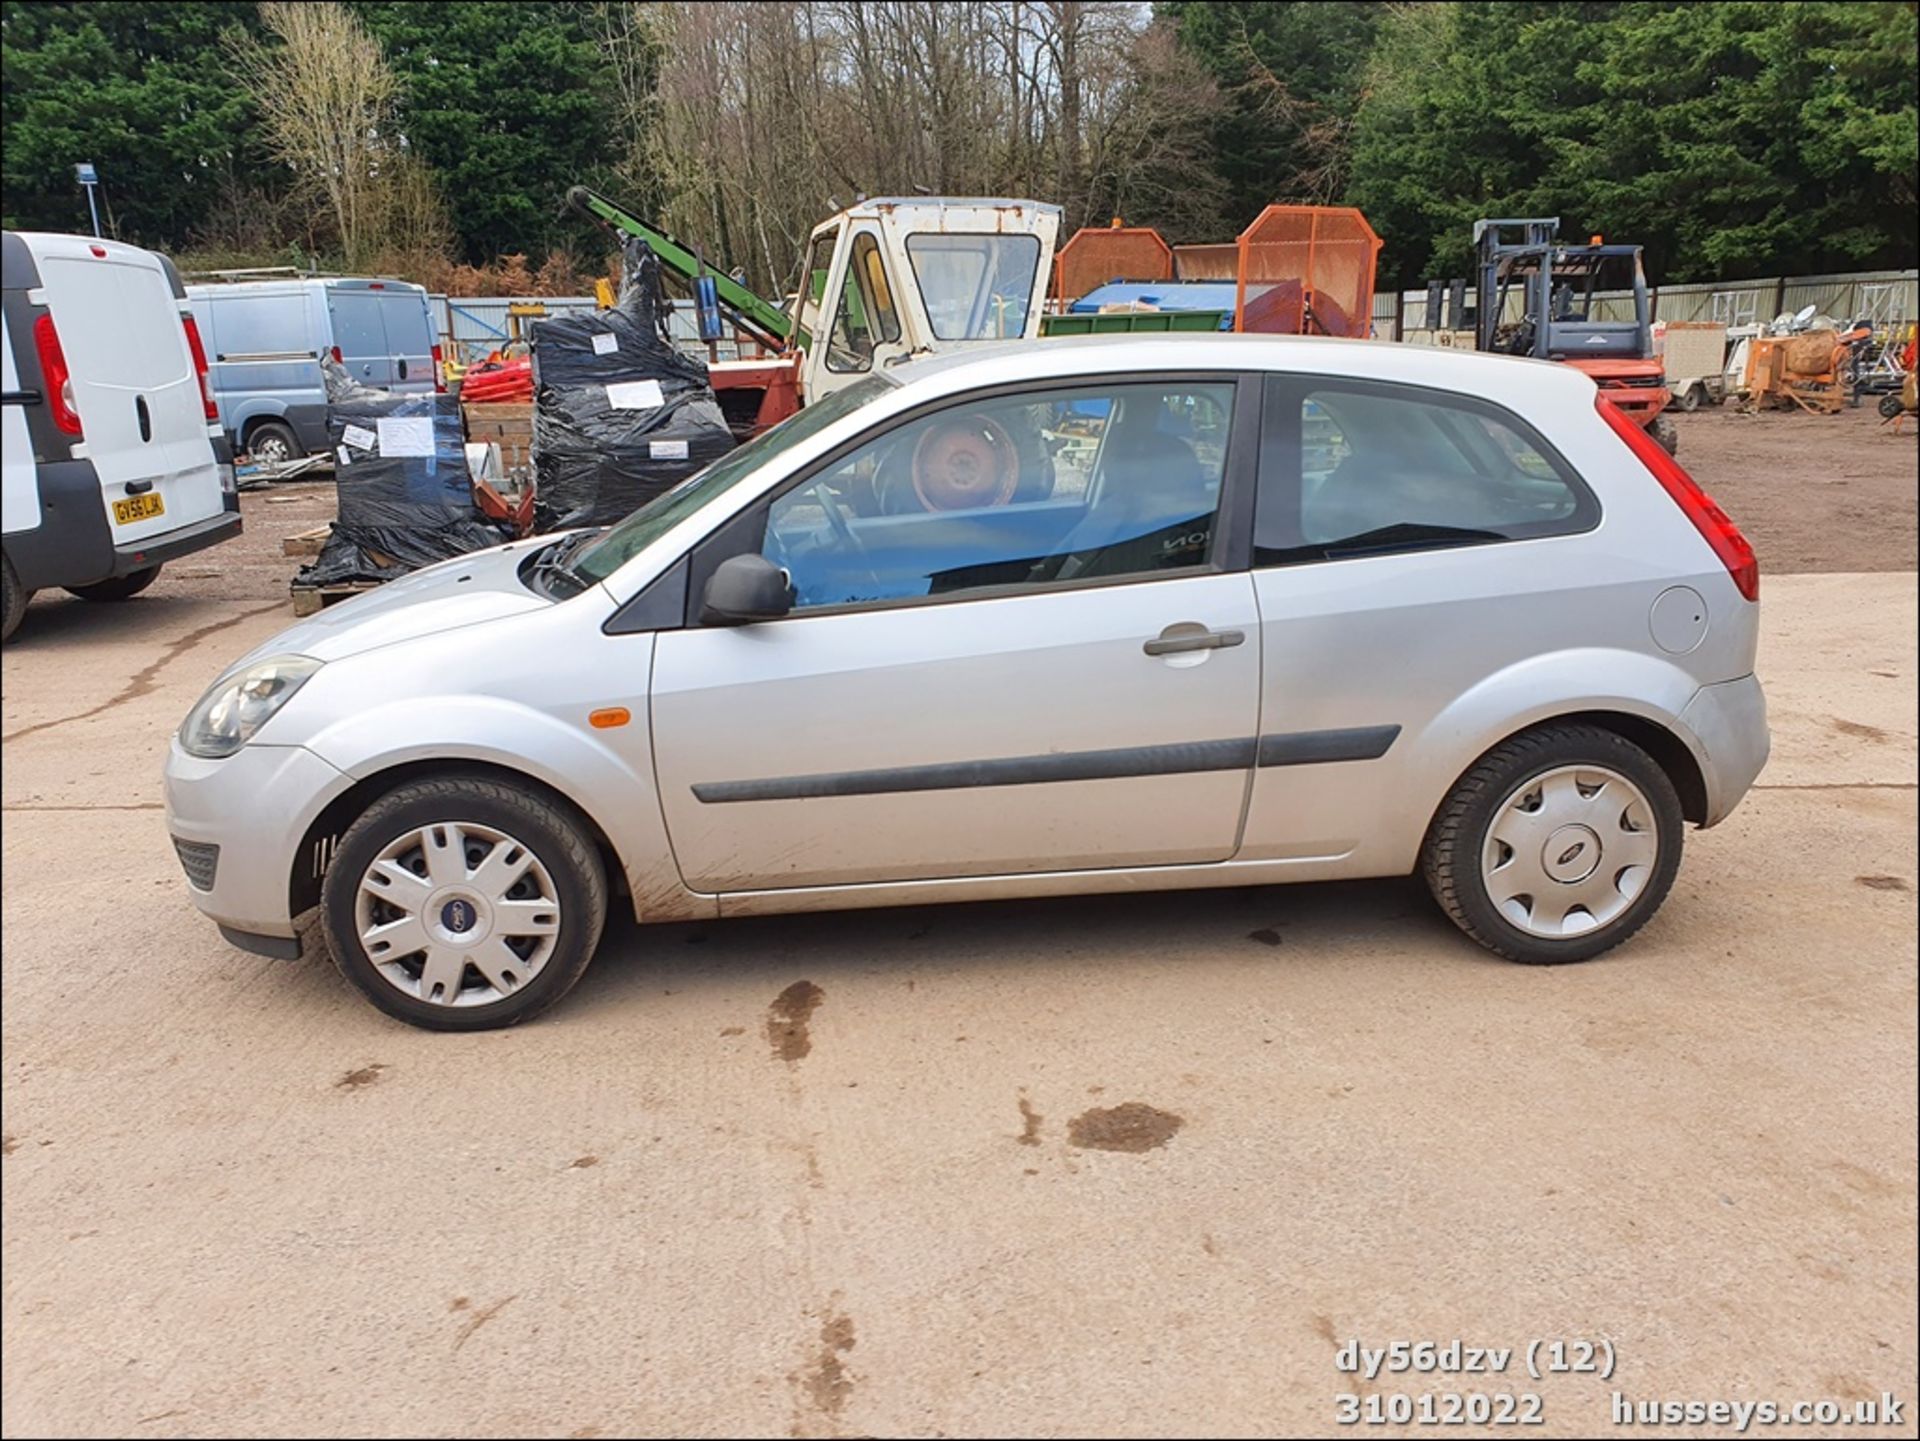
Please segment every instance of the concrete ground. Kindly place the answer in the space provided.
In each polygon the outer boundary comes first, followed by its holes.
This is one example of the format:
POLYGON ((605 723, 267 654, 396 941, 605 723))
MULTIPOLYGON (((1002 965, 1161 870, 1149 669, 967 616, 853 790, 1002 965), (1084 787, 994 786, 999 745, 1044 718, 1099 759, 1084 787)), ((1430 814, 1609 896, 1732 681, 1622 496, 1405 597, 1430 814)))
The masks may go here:
POLYGON ((1913 445, 1857 419, 1682 417, 1683 457, 1761 543, 1774 760, 1726 826, 1696 834, 1667 908, 1630 946, 1583 967, 1530 971, 1477 952, 1410 881, 949 907, 613 931, 583 984, 531 1027, 472 1037, 425 1035, 384 1019, 323 964, 266 962, 228 949, 191 907, 164 832, 157 771, 168 733, 218 667, 287 622, 280 538, 329 517, 328 486, 247 494, 248 538, 178 565, 124 608, 42 596, 3 655, 4 1313, 4 1435, 1327 1434, 1345 1397, 1386 1407, 1392 1393, 1537 1392, 1549 1436, 1609 1429, 1613 1391, 1638 1401, 1902 1398, 1912 1436, 1916 1386, 1916 679, 1913 445), (1335 1368, 1342 1344, 1451 1339, 1517 1351, 1504 1374, 1356 1377, 1335 1368), (1611 1341, 1615 1375, 1525 1376, 1529 1341, 1611 1341))
POLYGON ((189 905, 163 830, 157 769, 167 733, 218 666, 286 621, 282 605, 149 596, 124 608, 49 604, 4 662, 5 1431, 11 1435, 1324 1433, 1345 1392, 1537 1390, 1550 1435, 1606 1427, 1609 1398, 1843 1399, 1915 1392, 1915 575, 1768 577, 1764 655, 1777 747, 1761 787, 1725 827, 1696 835, 1665 912, 1630 946, 1590 965, 1537 971, 1496 962, 1455 934, 1412 881, 935 908, 615 931, 583 985, 549 1018, 517 1031, 462 1037, 415 1032, 375 1013, 326 964, 267 962, 228 949, 189 905), (1334 1368, 1340 1343, 1460 1338, 1472 1346, 1609 1338, 1617 1377, 1505 1375, 1356 1379, 1334 1368))

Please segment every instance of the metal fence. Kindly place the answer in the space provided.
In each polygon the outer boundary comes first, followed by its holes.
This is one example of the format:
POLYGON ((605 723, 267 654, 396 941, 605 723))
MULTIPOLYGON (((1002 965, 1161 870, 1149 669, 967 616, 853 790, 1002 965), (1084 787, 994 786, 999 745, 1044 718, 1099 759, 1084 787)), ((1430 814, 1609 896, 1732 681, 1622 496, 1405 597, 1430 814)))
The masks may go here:
MULTIPOLYGON (((1877 325, 1892 325, 1920 318, 1920 270, 1908 269, 1837 275, 1782 277, 1666 285, 1649 288, 1653 320, 1718 322, 1730 326, 1768 322, 1783 313, 1795 313, 1809 305, 1843 323, 1863 316, 1877 325)), ((1425 289, 1376 295, 1371 332, 1376 339, 1400 339, 1409 331, 1430 329, 1425 289)), ((1627 292, 1601 292, 1593 319, 1631 320, 1633 296, 1627 292)), ((1518 296, 1509 296, 1510 310, 1519 304, 1518 296)))
MULTIPOLYGON (((548 318, 595 309, 597 303, 593 296, 543 297, 452 297, 436 294, 430 297, 440 341, 448 357, 464 364, 475 363, 507 342, 512 332, 508 308, 513 305, 542 306, 548 318)), ((707 347, 699 340, 696 316, 689 300, 670 301, 669 335, 677 346, 703 360, 708 358, 707 347)), ((730 340, 717 343, 716 358, 726 360, 738 358, 737 346, 730 340)), ((532 321, 523 316, 521 322, 523 338, 532 321)))

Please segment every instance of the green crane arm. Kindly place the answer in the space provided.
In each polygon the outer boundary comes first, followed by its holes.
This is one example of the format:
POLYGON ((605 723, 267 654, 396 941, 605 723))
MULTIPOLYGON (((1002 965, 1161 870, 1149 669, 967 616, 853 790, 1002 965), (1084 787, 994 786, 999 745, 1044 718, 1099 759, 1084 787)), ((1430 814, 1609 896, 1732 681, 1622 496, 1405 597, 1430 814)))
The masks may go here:
POLYGON ((791 318, 775 305, 725 274, 703 264, 697 254, 656 227, 624 210, 615 202, 584 186, 570 189, 568 199, 572 207, 614 232, 635 236, 645 243, 666 268, 689 282, 703 274, 712 278, 719 300, 740 327, 771 348, 784 349, 790 338, 791 318))

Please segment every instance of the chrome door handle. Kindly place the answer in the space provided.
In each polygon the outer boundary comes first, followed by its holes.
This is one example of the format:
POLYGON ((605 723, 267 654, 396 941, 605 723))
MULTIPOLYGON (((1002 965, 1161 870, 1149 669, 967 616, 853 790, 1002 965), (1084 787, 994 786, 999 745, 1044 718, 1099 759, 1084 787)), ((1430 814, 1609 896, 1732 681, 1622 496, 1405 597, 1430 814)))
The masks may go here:
MULTIPOLYGON (((1238 630, 1204 631, 1170 634, 1164 631, 1160 637, 1145 642, 1142 649, 1149 657, 1203 650, 1230 648, 1244 644, 1245 634, 1238 630)), ((1168 631, 1174 631, 1176 627, 1169 627, 1168 631)))

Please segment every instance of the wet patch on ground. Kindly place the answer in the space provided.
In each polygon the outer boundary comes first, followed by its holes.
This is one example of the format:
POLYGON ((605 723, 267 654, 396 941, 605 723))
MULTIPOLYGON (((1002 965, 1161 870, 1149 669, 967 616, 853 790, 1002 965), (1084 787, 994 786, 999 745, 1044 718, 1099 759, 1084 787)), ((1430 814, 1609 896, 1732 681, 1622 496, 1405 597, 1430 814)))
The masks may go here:
POLYGON ((382 1063, 373 1063, 367 1066, 348 1071, 335 1084, 336 1088, 352 1090, 364 1088, 377 1082, 388 1068, 382 1063))
POLYGON ((1043 1117, 1034 1110, 1029 1100, 1023 1094, 1018 1100, 1018 1106, 1023 1122, 1023 1131, 1017 1139, 1019 1144, 1030 1146, 1036 1146, 1040 1144, 1039 1130, 1043 1117))
POLYGON ((1901 877, 1886 875, 1863 875, 1855 877, 1856 884, 1872 890, 1903 892, 1910 890, 1908 882, 1901 877))
POLYGON ((783 990, 771 1005, 766 1026, 768 1038, 775 1057, 790 1062, 797 1062, 811 1052, 810 1017, 824 999, 824 991, 812 982, 801 979, 783 990))
POLYGON ((1138 1102, 1127 1102, 1115 1107, 1091 1109, 1070 1121, 1068 1127, 1068 1143, 1077 1148, 1136 1153, 1163 1147, 1186 1123, 1181 1116, 1138 1102))

